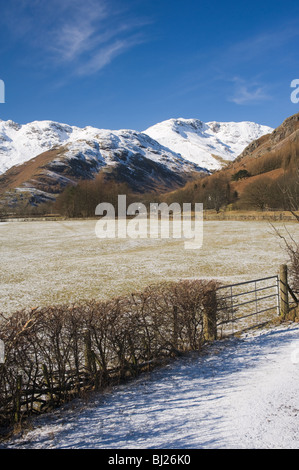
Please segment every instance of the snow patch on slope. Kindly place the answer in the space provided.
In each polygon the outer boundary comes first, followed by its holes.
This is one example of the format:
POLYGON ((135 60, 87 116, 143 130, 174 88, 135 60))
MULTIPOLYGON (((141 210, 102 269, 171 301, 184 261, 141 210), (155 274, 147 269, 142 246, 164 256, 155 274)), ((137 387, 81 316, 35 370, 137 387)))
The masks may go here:
POLYGON ((164 121, 153 126, 143 132, 156 140, 163 145, 180 154, 186 159, 210 170, 217 170, 222 168, 224 161, 233 161, 244 149, 248 144, 266 134, 270 133, 274 130, 267 126, 260 125, 253 122, 216 122, 216 121, 205 123, 196 119, 188 119, 179 118, 164 121))

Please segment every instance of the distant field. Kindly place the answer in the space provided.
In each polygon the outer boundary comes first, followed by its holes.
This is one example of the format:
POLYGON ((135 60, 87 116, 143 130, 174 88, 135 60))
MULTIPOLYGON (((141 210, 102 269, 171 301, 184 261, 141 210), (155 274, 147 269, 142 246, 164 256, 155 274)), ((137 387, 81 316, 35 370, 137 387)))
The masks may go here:
MULTIPOLYGON (((283 245, 274 233, 273 229, 268 221, 219 221, 209 220, 204 222, 204 232, 203 245, 200 250, 185 250, 183 240, 154 240, 150 239, 136 240, 99 240, 95 234, 95 220, 66 221, 0 222, 1 277, 0 294, 0 312, 7 313, 20 308, 47 305, 54 303, 71 303, 90 298, 107 298, 143 288, 147 285, 162 280, 177 280, 185 278, 214 278, 226 283, 242 281, 277 274, 280 263, 287 261, 283 245)), ((295 235, 299 225, 291 222, 284 222, 291 233, 295 235)), ((283 228, 283 222, 275 222, 275 226, 283 228)))

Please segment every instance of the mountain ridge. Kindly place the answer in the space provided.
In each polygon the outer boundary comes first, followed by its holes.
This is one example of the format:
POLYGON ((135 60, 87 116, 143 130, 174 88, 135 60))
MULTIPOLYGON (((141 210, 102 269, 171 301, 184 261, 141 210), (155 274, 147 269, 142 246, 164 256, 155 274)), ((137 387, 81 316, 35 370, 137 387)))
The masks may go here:
POLYGON ((122 130, 118 131, 98 130, 92 130, 87 137, 70 141, 65 140, 63 145, 57 145, 30 159, 11 167, 0 176, 0 195, 4 201, 5 205, 18 204, 19 199, 25 199, 34 204, 55 200, 56 196, 62 192, 67 185, 76 185, 79 181, 92 179, 100 172, 104 172, 108 176, 120 182, 127 182, 132 190, 139 192, 159 190, 167 190, 184 185, 193 172, 209 173, 206 170, 193 163, 184 160, 181 156, 162 146, 147 135, 134 131, 122 130))
MULTIPOLYGON (((206 141, 206 145, 211 148, 211 152, 223 159, 229 161, 239 155, 250 142, 264 134, 273 130, 272 128, 247 121, 238 123, 232 122, 221 122, 213 121, 208 123, 195 119, 178 118, 169 120, 156 124, 141 132, 127 129, 114 130, 100 129, 90 126, 82 128, 48 120, 30 122, 22 125, 10 120, 6 121, 0 120, 0 174, 13 166, 24 162, 56 146, 81 140, 93 139, 100 133, 120 133, 129 132, 147 135, 163 146, 175 153, 179 153, 183 158, 209 170, 219 169, 219 164, 210 168, 200 161, 200 155, 196 157, 184 154, 184 151, 177 151, 171 143, 168 134, 162 138, 160 129, 166 129, 173 124, 175 128, 174 132, 185 138, 189 136, 194 139, 193 131, 195 135, 201 133, 206 141), (208 143, 207 131, 210 131, 212 137, 208 143), (241 136, 242 142, 236 142, 241 136), (224 137, 223 143, 219 137, 224 137), (217 142, 219 147, 214 147, 217 142), (155 138, 156 133, 159 138, 155 138), (167 146, 163 141, 167 142, 167 146)), ((201 145, 195 150, 204 154, 208 151, 201 141, 201 145)))
POLYGON ((194 173, 209 174, 211 170, 200 163, 204 152, 210 153, 213 160, 221 169, 228 161, 224 157, 235 158, 236 149, 243 149, 255 135, 265 134, 270 128, 254 123, 221 123, 214 121, 208 124, 196 119, 187 119, 179 118, 157 124, 156 129, 170 122, 176 126, 175 130, 180 139, 191 143, 192 152, 187 153, 184 148, 179 153, 169 140, 166 145, 154 138, 151 131, 140 132, 128 129, 114 130, 100 129, 90 126, 82 128, 49 120, 37 121, 21 125, 12 121, 0 121, 0 174, 0 195, 5 204, 18 204, 19 196, 33 204, 54 200, 56 196, 62 192, 67 185, 74 185, 85 179, 93 179, 100 171, 119 182, 126 182, 133 191, 141 192, 148 191, 169 191, 182 186, 191 178, 194 173), (197 145, 200 137, 201 146, 197 145))

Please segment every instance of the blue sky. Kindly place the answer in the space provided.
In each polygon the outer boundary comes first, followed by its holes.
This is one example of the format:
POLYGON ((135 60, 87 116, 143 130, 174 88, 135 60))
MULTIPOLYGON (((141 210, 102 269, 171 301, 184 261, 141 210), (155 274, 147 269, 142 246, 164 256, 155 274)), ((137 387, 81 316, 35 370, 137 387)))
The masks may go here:
POLYGON ((291 81, 299 78, 299 5, 297 1, 244 1, 141 0, 9 0, 0 0, 0 78, 5 84, 5 103, 0 103, 0 119, 11 119, 20 123, 48 119, 83 127, 87 125, 112 129, 129 128, 141 131, 158 122, 172 118, 196 118, 206 121, 252 121, 276 127, 287 117, 299 111, 299 105, 291 102, 291 81))

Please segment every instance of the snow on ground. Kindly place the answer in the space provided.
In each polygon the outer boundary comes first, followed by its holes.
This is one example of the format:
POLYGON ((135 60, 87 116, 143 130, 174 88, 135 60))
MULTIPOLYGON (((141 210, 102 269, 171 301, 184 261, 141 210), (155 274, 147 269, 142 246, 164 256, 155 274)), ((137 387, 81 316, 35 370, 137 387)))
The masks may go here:
POLYGON ((299 448, 299 407, 298 403, 299 387, 299 324, 289 323, 245 335, 240 338, 232 338, 215 342, 203 350, 201 354, 194 353, 174 361, 167 366, 128 384, 117 387, 104 394, 95 395, 87 402, 78 401, 45 417, 35 420, 33 429, 22 437, 17 437, 6 444, 6 448, 115 449, 165 449, 286 448, 299 448))

